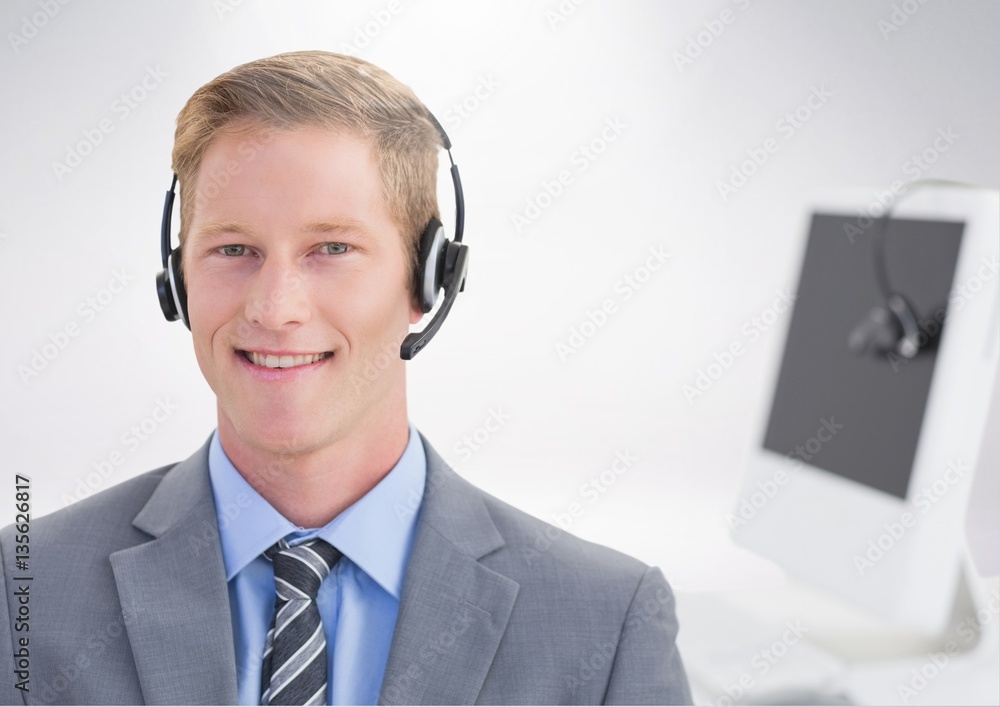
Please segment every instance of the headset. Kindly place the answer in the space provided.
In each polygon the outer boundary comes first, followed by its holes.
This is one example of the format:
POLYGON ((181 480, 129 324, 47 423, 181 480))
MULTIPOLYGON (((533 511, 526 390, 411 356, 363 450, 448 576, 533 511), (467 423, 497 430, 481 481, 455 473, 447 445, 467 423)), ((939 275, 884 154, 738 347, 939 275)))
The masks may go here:
MULTIPOLYGON (((410 360, 430 341, 440 328, 451 309, 459 292, 464 291, 468 265, 468 246, 462 243, 464 228, 464 195, 459 172, 451 152, 451 141, 437 119, 428 111, 427 116, 440 135, 443 148, 448 154, 456 204, 454 239, 450 240, 446 237, 443 225, 438 218, 432 217, 420 236, 417 268, 414 279, 414 293, 424 313, 429 313, 439 300, 440 291, 444 289, 444 297, 438 310, 424 329, 407 335, 400 346, 400 358, 410 360)), ((161 225, 161 255, 163 268, 156 276, 157 293, 162 311, 167 321, 181 320, 190 331, 187 304, 187 296, 181 269, 181 247, 171 249, 171 220, 178 178, 175 173, 165 197, 161 225)))
POLYGON ((877 219, 878 226, 872 236, 873 266, 876 284, 885 304, 874 308, 855 326, 848 336, 848 348, 857 355, 872 353, 883 356, 892 353, 907 359, 912 359, 923 349, 927 348, 935 337, 921 331, 917 317, 907 299, 890 285, 885 259, 885 237, 894 207, 906 196, 922 186, 937 185, 969 188, 974 185, 951 180, 927 178, 912 181, 906 184, 909 189, 887 207, 883 215, 877 219))
POLYGON ((890 286, 885 261, 885 248, 884 243, 890 209, 879 219, 880 227, 872 236, 873 261, 875 280, 884 303, 871 309, 864 319, 854 327, 848 338, 848 346, 854 354, 874 353, 881 356, 893 353, 906 359, 913 359, 921 348, 920 329, 913 308, 905 297, 890 286))

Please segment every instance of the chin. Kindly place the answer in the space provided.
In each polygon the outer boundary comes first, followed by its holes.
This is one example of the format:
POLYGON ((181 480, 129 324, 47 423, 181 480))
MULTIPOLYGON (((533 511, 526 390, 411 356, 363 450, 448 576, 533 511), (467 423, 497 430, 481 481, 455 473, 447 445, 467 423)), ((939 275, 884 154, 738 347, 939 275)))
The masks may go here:
POLYGON ((310 418, 308 425, 304 422, 301 415, 285 416, 270 411, 250 416, 245 413, 230 417, 236 430, 245 443, 262 451, 280 455, 305 453, 323 446, 328 440, 333 424, 318 424, 315 418, 310 418))

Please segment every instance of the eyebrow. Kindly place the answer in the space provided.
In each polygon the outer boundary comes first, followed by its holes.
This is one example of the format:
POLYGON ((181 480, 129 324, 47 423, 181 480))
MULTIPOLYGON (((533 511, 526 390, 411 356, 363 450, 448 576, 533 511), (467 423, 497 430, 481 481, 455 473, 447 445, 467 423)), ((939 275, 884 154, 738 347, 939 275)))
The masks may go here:
MULTIPOLYGON (((301 231, 305 233, 316 234, 331 234, 348 233, 363 237, 370 237, 371 229, 366 225, 358 221, 348 219, 336 222, 319 221, 309 223, 301 231)), ((236 221, 226 221, 206 225, 195 229, 191 235, 193 240, 210 239, 217 236, 228 233, 253 237, 255 233, 253 229, 247 225, 236 221)))

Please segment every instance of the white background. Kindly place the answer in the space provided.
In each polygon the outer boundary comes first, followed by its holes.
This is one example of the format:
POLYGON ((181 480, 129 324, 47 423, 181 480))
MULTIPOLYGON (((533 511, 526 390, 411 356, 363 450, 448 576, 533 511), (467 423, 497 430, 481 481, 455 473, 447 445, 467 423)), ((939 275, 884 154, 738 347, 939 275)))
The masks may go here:
MULTIPOLYGON (((915 12, 886 35, 895 6, 889 2, 535 2, 165 2, 69 2, 40 24, 43 2, 5 1, 0 14, 4 168, 0 174, 0 297, 4 333, 0 340, 0 439, 4 471, 31 476, 36 516, 149 469, 185 458, 203 443, 215 425, 214 397, 200 375, 186 328, 163 321, 153 290, 159 259, 158 231, 176 115, 195 89, 234 65, 279 52, 306 49, 349 51, 380 65, 411 86, 449 131, 465 185, 471 266, 468 283, 440 334, 409 366, 409 416, 458 472, 494 494, 548 521, 578 502, 585 508, 569 530, 659 564, 680 592, 765 585, 782 579, 777 568, 730 545, 726 521, 767 395, 760 380, 780 351, 783 319, 753 342, 742 327, 795 285, 807 193, 819 187, 880 187, 915 176, 907 160, 932 145, 939 128, 959 136, 924 174, 997 187, 1000 158, 1000 46, 996 43, 1000 5, 984 2, 907 4, 915 12), (723 198, 717 185, 769 137, 780 147, 736 193, 723 198), (619 307, 578 352, 563 361, 556 349, 609 296, 619 307), (746 351, 703 395, 689 401, 682 389, 735 341, 746 351), (573 181, 519 233, 513 221, 561 170, 573 170, 573 181), (591 504, 580 488, 626 450, 639 459, 591 504), (652 246, 672 255, 626 302, 614 284, 640 267, 652 246), (115 126, 72 172, 58 177, 53 168, 105 118, 115 126), (33 355, 73 321, 81 330, 38 374, 23 379, 33 355), (151 414, 160 399, 178 407, 142 444, 127 446, 122 437, 151 414), (134 278, 91 322, 79 312, 118 272, 134 278), (831 95, 791 136, 777 122, 804 103, 815 88, 831 95), (599 138, 609 118, 625 129, 581 172, 579 147, 599 138), (490 417, 495 409, 509 418, 473 455, 457 447, 490 417), (140 84, 150 66, 167 75, 126 115, 117 100, 140 84), (683 67, 676 60, 700 31, 704 48, 683 67), (94 470, 116 450, 124 460, 105 479, 94 470), (732 21, 713 37, 705 27, 726 9, 732 21)), ((449 186, 442 169, 442 205, 450 212, 449 186)))

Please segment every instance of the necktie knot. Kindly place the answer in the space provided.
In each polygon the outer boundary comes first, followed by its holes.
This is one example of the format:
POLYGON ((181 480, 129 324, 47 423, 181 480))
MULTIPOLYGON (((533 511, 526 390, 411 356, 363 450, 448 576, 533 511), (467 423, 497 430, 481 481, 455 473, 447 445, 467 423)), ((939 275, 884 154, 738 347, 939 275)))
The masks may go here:
POLYGON ((341 553, 324 540, 318 538, 290 547, 285 539, 281 539, 267 550, 264 555, 273 562, 278 597, 284 601, 303 600, 315 600, 317 593, 322 582, 341 557, 341 553))

